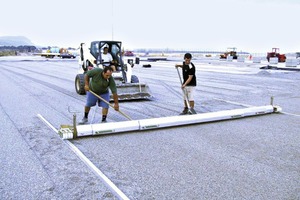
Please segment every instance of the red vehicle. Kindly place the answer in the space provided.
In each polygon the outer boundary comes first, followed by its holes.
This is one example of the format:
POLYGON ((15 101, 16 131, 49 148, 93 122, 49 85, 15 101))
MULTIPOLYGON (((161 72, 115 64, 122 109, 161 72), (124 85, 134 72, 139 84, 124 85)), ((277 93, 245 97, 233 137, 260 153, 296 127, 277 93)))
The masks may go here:
POLYGON ((280 54, 279 52, 279 48, 272 48, 272 52, 268 52, 267 55, 267 59, 269 63, 270 59, 270 58, 275 57, 279 58, 278 59, 278 62, 284 62, 286 61, 286 57, 285 54, 280 54))
POLYGON ((237 56, 236 48, 234 47, 228 47, 226 52, 220 55, 220 59, 227 59, 227 56, 232 56, 233 59, 237 59, 238 55, 237 56))
POLYGON ((126 51, 124 54, 124 56, 134 56, 134 53, 131 51, 126 51))

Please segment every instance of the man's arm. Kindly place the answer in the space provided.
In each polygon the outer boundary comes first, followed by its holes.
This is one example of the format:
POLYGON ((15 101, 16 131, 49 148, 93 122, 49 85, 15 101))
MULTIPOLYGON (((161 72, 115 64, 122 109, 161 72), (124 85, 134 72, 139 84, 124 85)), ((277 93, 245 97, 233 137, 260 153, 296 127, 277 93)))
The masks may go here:
POLYGON ((181 67, 182 69, 183 65, 181 64, 176 64, 175 66, 176 68, 181 67))
POLYGON ((117 93, 113 93, 114 104, 114 108, 117 112, 119 110, 118 97, 117 93))
POLYGON ((109 84, 110 82, 109 86, 111 91, 113 95, 114 104, 114 108, 117 112, 119 109, 118 99, 117 88, 113 77, 111 75, 110 79, 109 84))
POLYGON ((186 81, 182 86, 182 88, 186 87, 191 81, 193 77, 193 75, 189 75, 188 79, 186 81))
POLYGON ((85 91, 89 91, 89 75, 88 77, 85 73, 84 78, 85 83, 84 87, 85 91))

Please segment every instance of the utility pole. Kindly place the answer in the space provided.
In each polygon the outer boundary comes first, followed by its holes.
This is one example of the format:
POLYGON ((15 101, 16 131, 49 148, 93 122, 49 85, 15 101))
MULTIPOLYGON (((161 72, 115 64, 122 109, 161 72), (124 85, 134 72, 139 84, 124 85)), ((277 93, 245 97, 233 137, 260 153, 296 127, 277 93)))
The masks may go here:
POLYGON ((114 40, 114 0, 112 0, 112 40, 114 40))

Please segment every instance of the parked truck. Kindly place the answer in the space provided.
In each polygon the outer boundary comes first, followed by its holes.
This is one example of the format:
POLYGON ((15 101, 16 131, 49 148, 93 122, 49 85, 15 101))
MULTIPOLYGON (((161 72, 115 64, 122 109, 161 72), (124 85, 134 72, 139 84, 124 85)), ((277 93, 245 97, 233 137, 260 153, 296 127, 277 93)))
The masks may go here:
POLYGON ((72 49, 72 50, 68 48, 69 49, 65 48, 53 47, 48 47, 47 49, 43 49, 41 53, 36 53, 33 55, 38 55, 43 57, 50 58, 58 57, 63 58, 76 58, 77 54, 74 52, 77 50, 72 49))

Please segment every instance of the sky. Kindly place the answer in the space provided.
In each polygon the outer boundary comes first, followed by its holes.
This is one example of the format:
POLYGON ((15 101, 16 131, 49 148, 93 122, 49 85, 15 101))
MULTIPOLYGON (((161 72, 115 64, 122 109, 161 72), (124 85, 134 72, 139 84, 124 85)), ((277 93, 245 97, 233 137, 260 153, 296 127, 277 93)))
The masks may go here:
POLYGON ((78 47, 81 42, 87 42, 99 40, 115 40, 122 41, 124 49, 134 49, 138 48, 151 49, 204 50, 225 50, 229 47, 236 47, 237 51, 256 52, 269 52, 273 47, 280 48, 280 52, 284 53, 300 51, 300 0, 153 0, 149 1, 143 0, 52 0, 48 1, 34 0, 9 0, 1 3, 0 22, 0 36, 25 36, 36 45, 45 46, 78 47))

